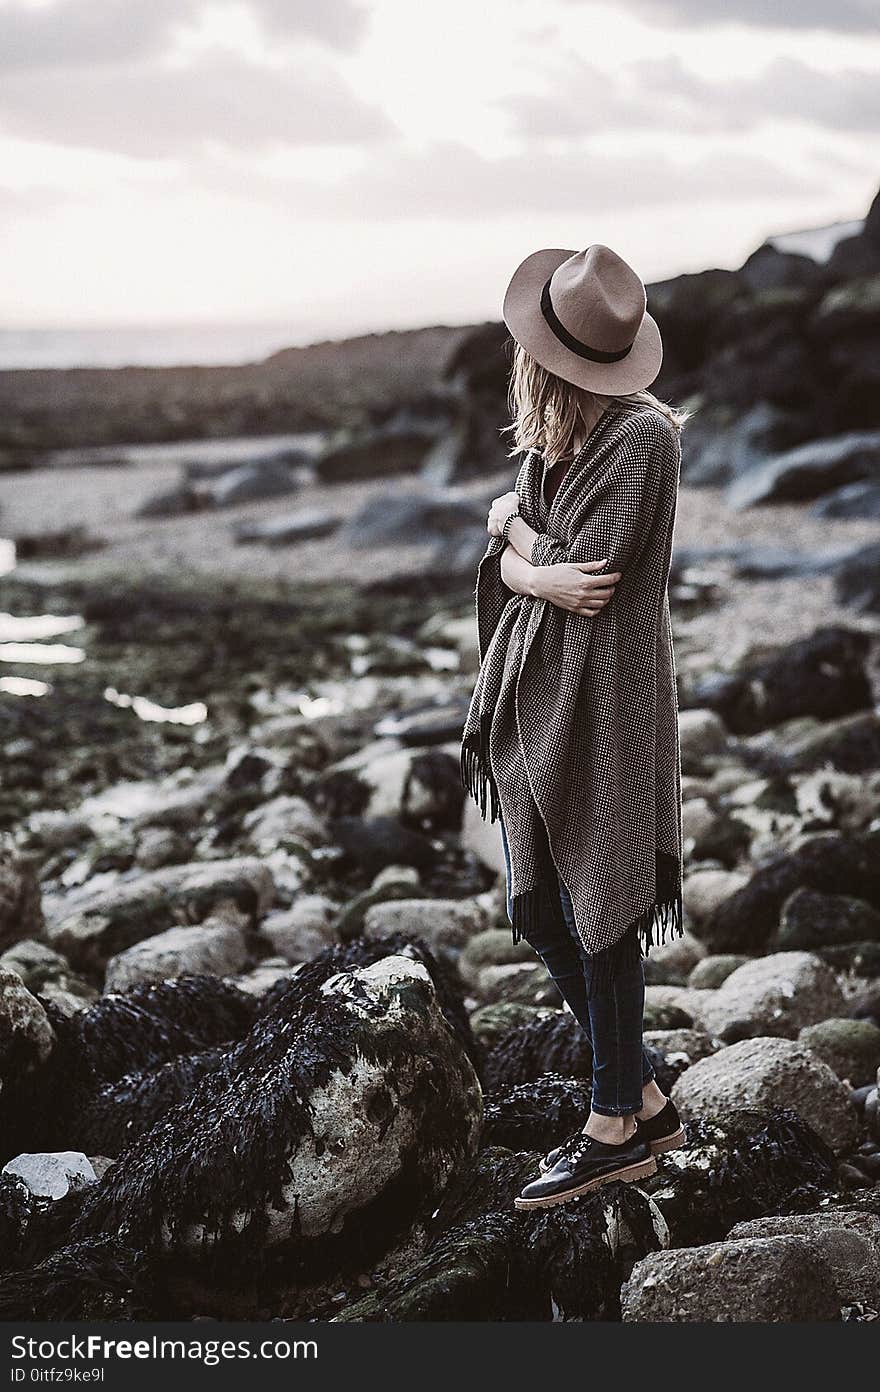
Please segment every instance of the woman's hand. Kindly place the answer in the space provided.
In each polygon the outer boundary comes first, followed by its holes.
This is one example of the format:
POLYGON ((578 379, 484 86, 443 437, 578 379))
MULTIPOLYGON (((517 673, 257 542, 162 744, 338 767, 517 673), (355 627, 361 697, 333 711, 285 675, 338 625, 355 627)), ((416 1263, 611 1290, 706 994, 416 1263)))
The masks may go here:
POLYGON ((582 563, 561 563, 535 567, 532 591, 535 597, 547 599, 559 607, 591 617, 599 613, 612 597, 617 582, 621 577, 621 572, 612 572, 599 576, 590 573, 607 563, 608 557, 602 560, 582 563))
POLYGON ((519 509, 519 495, 515 492, 509 492, 493 500, 488 516, 487 527, 489 534, 497 536, 502 535, 502 528, 508 516, 519 509))

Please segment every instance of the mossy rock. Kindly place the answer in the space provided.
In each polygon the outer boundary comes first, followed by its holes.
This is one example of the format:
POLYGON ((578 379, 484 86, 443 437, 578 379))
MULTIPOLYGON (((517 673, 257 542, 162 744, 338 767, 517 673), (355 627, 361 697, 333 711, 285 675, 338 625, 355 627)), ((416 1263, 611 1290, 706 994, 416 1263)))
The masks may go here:
POLYGON ((527 1025, 547 1014, 546 1010, 514 1002, 501 1002, 482 1006, 471 1015, 470 1020, 471 1028, 475 1038, 482 1044, 490 1048, 511 1031, 519 1027, 527 1025))
POLYGON ((689 987, 697 989, 716 989, 738 968, 750 960, 748 956, 737 954, 713 954, 703 959, 694 966, 687 983, 689 987))
POLYGON ((830 1019, 807 1027, 800 1031, 799 1041, 808 1047, 841 1078, 847 1080, 854 1088, 868 1085, 874 1081, 880 1061, 880 1028, 870 1021, 853 1019, 830 1019))
POLYGON ((492 965, 507 965, 535 961, 535 952, 524 940, 514 944, 510 931, 502 929, 487 929, 474 935, 463 949, 458 962, 459 971, 463 979, 469 986, 477 987, 480 972, 484 967, 492 965))

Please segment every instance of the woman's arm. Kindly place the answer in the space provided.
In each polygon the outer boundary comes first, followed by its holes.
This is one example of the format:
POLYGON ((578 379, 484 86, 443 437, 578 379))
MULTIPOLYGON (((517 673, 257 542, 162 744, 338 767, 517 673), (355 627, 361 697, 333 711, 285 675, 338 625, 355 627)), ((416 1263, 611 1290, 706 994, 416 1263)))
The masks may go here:
POLYGON ((501 577, 508 588, 519 594, 524 595, 535 596, 534 579, 537 568, 522 556, 512 544, 507 545, 501 556, 501 577))
POLYGON ((517 593, 547 600, 558 607, 582 614, 592 615, 598 612, 612 597, 619 573, 596 576, 589 573, 603 565, 604 561, 574 564, 565 563, 543 566, 535 566, 521 556, 512 545, 507 545, 501 557, 501 577, 507 587, 517 593))

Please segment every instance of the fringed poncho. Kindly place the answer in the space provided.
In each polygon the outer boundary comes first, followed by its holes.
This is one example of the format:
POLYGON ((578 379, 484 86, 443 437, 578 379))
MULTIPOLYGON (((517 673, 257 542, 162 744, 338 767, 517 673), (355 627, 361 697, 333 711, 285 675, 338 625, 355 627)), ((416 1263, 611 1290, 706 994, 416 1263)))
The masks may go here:
POLYGON ((622 572, 610 601, 594 616, 576 614, 541 598, 516 594, 502 581, 499 562, 507 542, 493 535, 478 566, 475 596, 481 666, 461 740, 461 777, 485 818, 502 816, 510 848, 514 940, 528 936, 537 920, 548 913, 563 923, 556 874, 570 892, 578 934, 592 959, 591 981, 597 990, 656 943, 682 932, 681 778, 676 677, 667 589, 680 476, 680 447, 677 428, 653 407, 612 401, 575 458, 549 508, 543 494, 544 460, 536 450, 525 455, 515 485, 523 518, 538 534, 530 558, 533 565, 609 560, 596 574, 622 572))

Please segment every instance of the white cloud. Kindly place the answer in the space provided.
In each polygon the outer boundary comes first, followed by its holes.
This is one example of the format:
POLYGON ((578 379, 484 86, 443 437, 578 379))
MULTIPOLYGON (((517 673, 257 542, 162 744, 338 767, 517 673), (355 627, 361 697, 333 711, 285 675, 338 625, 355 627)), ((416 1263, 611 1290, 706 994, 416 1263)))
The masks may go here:
POLYGON ((825 30, 849 33, 877 33, 877 10, 875 0, 622 0, 651 22, 663 24, 679 23, 701 26, 727 25, 737 23, 763 28, 825 30))
POLYGON ((53 0, 37 7, 14 0, 6 0, 0 9, 0 70, 83 67, 90 67, 162 56, 172 47, 175 31, 198 22, 204 14, 245 11, 270 38, 313 39, 341 50, 349 50, 362 40, 368 13, 353 0, 220 0, 53 0))
POLYGON ((301 145, 369 142, 390 133, 394 128, 378 107, 355 96, 330 66, 303 63, 275 69, 240 61, 229 55, 216 54, 186 69, 137 64, 67 71, 62 82, 46 71, 7 75, 0 91, 0 118, 6 134, 156 159, 196 150, 208 144, 251 149, 283 144, 301 145))

